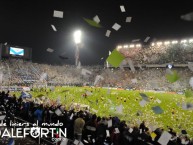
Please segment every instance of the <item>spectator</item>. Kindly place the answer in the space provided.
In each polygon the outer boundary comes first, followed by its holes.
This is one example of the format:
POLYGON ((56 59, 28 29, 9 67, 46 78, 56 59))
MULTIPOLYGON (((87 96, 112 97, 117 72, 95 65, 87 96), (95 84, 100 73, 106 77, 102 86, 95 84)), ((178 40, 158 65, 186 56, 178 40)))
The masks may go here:
POLYGON ((35 122, 39 121, 38 122, 38 125, 41 126, 43 118, 43 105, 40 105, 36 111, 34 112, 35 122))
POLYGON ((103 145, 106 137, 106 132, 107 126, 106 119, 103 117, 101 121, 99 121, 96 129, 96 144, 99 145, 103 145))
POLYGON ((79 116, 74 122, 74 138, 80 141, 82 140, 82 136, 83 130, 85 123, 84 119, 83 118, 83 113, 81 112, 79 116))

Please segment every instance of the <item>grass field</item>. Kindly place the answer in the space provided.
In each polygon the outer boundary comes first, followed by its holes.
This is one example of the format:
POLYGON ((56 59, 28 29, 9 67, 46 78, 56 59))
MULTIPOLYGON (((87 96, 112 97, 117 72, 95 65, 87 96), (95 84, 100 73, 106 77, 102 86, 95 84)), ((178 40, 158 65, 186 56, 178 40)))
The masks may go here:
POLYGON ((64 104, 69 107, 71 103, 79 103, 89 105, 91 109, 91 112, 95 113, 95 110, 99 111, 95 114, 102 116, 117 116, 121 118, 119 119, 125 120, 131 124, 135 125, 139 123, 140 121, 145 120, 147 125, 150 127, 154 126, 155 127, 162 127, 166 130, 168 125, 173 128, 178 134, 184 128, 192 138, 193 136, 193 110, 182 110, 182 103, 193 103, 193 98, 187 98, 183 95, 172 93, 145 92, 139 91, 117 90, 110 90, 102 88, 77 87, 76 87, 56 87, 54 91, 48 93, 44 92, 30 92, 34 98, 41 95, 48 97, 53 100, 57 100, 60 95, 62 104, 64 104), (150 101, 142 108, 139 103, 142 99, 139 93, 143 93, 147 95, 150 101), (155 114, 152 109, 153 106, 159 106, 165 111, 161 114, 155 114), (116 113, 116 107, 122 105, 123 105, 123 113, 116 113), (92 94, 86 97, 82 96, 87 92, 92 92, 92 94), (158 98, 161 102, 160 104, 156 101, 158 98))

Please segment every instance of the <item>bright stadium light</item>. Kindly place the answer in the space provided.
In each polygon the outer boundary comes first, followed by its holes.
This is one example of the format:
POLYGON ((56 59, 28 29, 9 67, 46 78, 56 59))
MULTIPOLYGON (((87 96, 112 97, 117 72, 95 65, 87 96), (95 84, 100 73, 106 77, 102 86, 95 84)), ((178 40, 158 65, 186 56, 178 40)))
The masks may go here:
POLYGON ((74 38, 75 44, 80 44, 81 42, 81 32, 82 31, 78 30, 74 32, 74 38))
POLYGON ((132 48, 134 47, 134 46, 133 44, 128 47, 132 48))
POLYGON ((172 43, 173 44, 177 44, 179 42, 177 40, 173 40, 172 43))
POLYGON ((170 43, 170 41, 165 41, 164 43, 165 45, 169 45, 170 43))
POLYGON ((120 45, 116 48, 121 49, 123 47, 120 45))
POLYGON ((162 42, 157 42, 157 45, 162 45, 162 42))
POLYGON ((74 32, 74 40, 76 45, 75 56, 75 64, 77 67, 79 63, 80 65, 80 59, 79 61, 80 55, 79 57, 80 54, 79 49, 81 42, 81 32, 82 31, 78 30, 74 32))
POLYGON ((156 43, 152 43, 151 46, 154 46, 155 44, 156 43))
POLYGON ((186 40, 181 40, 181 43, 186 43, 188 41, 186 40))
POLYGON ((123 48, 128 48, 128 45, 124 45, 123 48))
POLYGON ((141 47, 141 44, 136 44, 136 47, 141 47))
POLYGON ((193 43, 193 39, 189 39, 189 43, 193 43))

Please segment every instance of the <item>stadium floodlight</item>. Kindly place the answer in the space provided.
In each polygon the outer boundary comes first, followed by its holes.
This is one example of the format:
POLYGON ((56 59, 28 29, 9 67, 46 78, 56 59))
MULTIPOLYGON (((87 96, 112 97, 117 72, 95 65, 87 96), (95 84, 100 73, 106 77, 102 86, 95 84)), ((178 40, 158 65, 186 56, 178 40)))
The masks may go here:
POLYGON ((152 43, 151 46, 154 46, 155 44, 156 43, 152 43))
POLYGON ((177 44, 179 42, 177 40, 173 40, 172 43, 173 44, 177 44))
POLYGON ((157 45, 162 45, 162 42, 157 42, 157 45))
POLYGON ((193 39, 189 39, 189 43, 193 43, 193 39))
POLYGON ((123 47, 120 45, 116 48, 121 49, 123 47))
POLYGON ((74 32, 74 38, 75 44, 80 44, 81 42, 81 32, 82 31, 78 30, 74 32))
POLYGON ((128 48, 128 45, 124 45, 123 48, 128 48))
POLYGON ((131 44, 133 45, 128 46, 131 48, 135 47, 135 45, 131 44))
POLYGON ((141 44, 136 44, 136 47, 141 47, 141 44))
POLYGON ((170 41, 165 41, 164 43, 165 45, 169 45, 170 43, 170 41))
POLYGON ((75 56, 75 64, 77 67, 79 63, 80 65, 80 59, 79 61, 80 55, 79 57, 80 53, 79 50, 79 46, 81 43, 81 32, 82 31, 78 30, 74 32, 74 40, 76 45, 75 56))
POLYGON ((181 43, 186 43, 188 41, 184 39, 185 40, 181 40, 181 43))

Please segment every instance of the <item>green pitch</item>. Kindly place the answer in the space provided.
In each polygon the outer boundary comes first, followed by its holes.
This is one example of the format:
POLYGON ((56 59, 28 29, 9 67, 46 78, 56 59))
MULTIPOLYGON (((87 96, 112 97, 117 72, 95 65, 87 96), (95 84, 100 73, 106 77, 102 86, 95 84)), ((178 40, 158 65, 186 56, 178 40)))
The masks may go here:
POLYGON ((30 92, 32 96, 36 97, 41 94, 48 97, 53 100, 57 100, 58 96, 62 97, 61 98, 61 103, 69 107, 71 103, 79 103, 89 105, 92 113, 92 109, 99 111, 96 114, 100 116, 117 116, 133 125, 137 125, 139 121, 145 120, 148 126, 162 127, 166 130, 168 125, 173 128, 179 134, 181 130, 185 129, 192 138, 193 136, 193 110, 182 110, 182 103, 193 103, 193 98, 191 97, 187 98, 183 95, 176 94, 172 93, 167 93, 147 92, 139 91, 117 90, 111 90, 100 88, 78 87, 56 87, 54 91, 50 92, 49 91, 45 92, 30 92), (138 93, 143 93, 147 95, 150 101, 142 108, 139 103, 143 98, 138 93), (157 106, 162 107, 163 113, 161 114, 155 114, 151 108, 157 106), (116 113, 116 107, 122 105, 123 105, 123 113, 116 113), (86 97, 84 95, 87 91, 93 93, 86 97), (157 103, 158 98, 161 102, 157 103))

